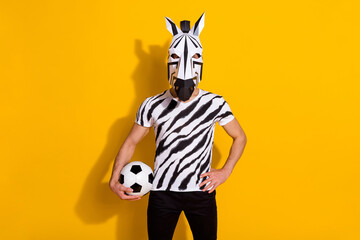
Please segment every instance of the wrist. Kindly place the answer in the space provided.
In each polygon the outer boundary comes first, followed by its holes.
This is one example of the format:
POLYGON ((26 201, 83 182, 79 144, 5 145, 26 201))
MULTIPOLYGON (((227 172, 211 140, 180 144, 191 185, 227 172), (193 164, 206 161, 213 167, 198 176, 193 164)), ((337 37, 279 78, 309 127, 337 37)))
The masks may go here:
POLYGON ((228 176, 230 176, 232 172, 232 168, 225 166, 222 168, 222 171, 228 176))

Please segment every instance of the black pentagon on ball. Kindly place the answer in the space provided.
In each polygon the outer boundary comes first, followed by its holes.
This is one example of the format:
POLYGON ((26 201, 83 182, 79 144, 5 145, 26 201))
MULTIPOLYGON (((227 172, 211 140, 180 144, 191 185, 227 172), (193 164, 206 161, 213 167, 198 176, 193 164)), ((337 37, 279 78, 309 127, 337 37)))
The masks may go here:
POLYGON ((141 166, 139 165, 133 165, 130 170, 132 173, 136 174, 142 171, 141 166))
POLYGON ((123 184, 124 182, 124 175, 122 174, 120 174, 119 181, 120 184, 123 184))
POLYGON ((134 184, 129 188, 132 188, 134 193, 137 193, 141 191, 142 187, 142 186, 136 183, 134 184))
POLYGON ((154 178, 154 177, 152 173, 151 172, 148 176, 148 180, 150 184, 151 183, 152 185, 154 178))

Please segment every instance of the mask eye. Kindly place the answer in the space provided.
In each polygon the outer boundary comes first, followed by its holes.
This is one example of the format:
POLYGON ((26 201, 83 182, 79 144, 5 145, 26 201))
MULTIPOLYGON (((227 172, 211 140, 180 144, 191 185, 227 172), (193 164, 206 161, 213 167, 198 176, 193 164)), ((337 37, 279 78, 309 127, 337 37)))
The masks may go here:
POLYGON ((202 56, 198 53, 197 53, 193 55, 193 58, 197 59, 201 57, 202 56))
POLYGON ((173 54, 170 56, 174 59, 178 59, 180 57, 178 55, 174 54, 173 54))

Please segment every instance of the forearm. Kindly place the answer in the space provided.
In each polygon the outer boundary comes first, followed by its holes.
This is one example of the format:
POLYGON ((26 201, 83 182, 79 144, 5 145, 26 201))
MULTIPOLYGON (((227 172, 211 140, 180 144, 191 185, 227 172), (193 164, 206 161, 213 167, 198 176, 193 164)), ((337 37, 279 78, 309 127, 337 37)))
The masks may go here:
POLYGON ((111 178, 109 184, 112 191, 119 196, 122 200, 138 200, 141 198, 137 196, 130 196, 126 195, 126 192, 130 192, 133 190, 130 188, 128 188, 119 183, 119 179, 120 173, 122 169, 131 159, 134 153, 136 146, 140 141, 148 132, 149 128, 144 127, 134 123, 134 124, 130 132, 125 141, 121 147, 117 155, 113 165, 113 169, 111 178))
POLYGON ((200 176, 201 178, 208 177, 207 179, 202 182, 199 186, 201 187, 207 184, 208 184, 203 190, 204 192, 209 190, 209 193, 213 192, 218 186, 226 181, 226 180, 231 174, 237 162, 240 158, 244 150, 246 143, 246 139, 245 135, 244 135, 237 137, 233 137, 233 141, 228 158, 222 169, 213 169, 209 172, 205 173, 200 176))
POLYGON ((223 169, 230 174, 228 175, 230 175, 234 168, 236 164, 242 155, 247 141, 245 134, 244 136, 240 136, 236 138, 234 138, 227 160, 222 169, 223 169))
POLYGON ((114 162, 111 180, 112 180, 119 177, 121 169, 130 161, 134 153, 136 145, 125 141, 118 153, 114 162))

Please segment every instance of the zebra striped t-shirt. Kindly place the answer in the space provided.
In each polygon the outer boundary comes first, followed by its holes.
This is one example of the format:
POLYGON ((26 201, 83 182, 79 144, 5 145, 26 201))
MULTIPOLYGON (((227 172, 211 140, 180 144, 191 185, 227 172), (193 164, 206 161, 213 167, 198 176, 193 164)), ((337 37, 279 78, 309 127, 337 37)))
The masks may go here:
POLYGON ((147 98, 141 105, 138 110, 135 122, 140 125, 146 127, 154 126, 156 146, 153 187, 152 190, 157 191, 163 190, 176 191, 201 191, 199 185, 204 179, 200 179, 201 174, 209 171, 211 167, 212 152, 215 124, 217 122, 222 126, 235 119, 228 104, 221 96, 199 89, 198 95, 190 101, 185 103, 177 100, 171 94, 169 89, 160 94, 147 98))

